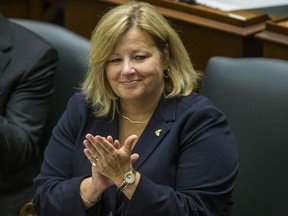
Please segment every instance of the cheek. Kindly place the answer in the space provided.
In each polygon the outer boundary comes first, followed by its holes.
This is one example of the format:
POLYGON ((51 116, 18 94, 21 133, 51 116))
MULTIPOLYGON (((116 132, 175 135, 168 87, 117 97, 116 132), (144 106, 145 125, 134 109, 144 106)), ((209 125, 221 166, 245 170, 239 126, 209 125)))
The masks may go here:
POLYGON ((114 93, 114 94, 118 95, 118 73, 114 70, 110 68, 106 68, 105 73, 106 79, 110 87, 114 93))
POLYGON ((164 78, 162 74, 162 73, 163 72, 157 74, 157 82, 159 86, 159 87, 165 84, 165 82, 164 78))
POLYGON ((158 82, 159 86, 165 85, 165 80, 164 79, 163 72, 164 68, 161 66, 160 65, 157 71, 156 78, 158 82))
POLYGON ((162 65, 157 64, 154 68, 155 68, 154 73, 155 79, 156 79, 161 82, 162 81, 164 81, 163 72, 164 69, 162 65))
POLYGON ((106 79, 106 80, 108 84, 112 90, 113 91, 115 92, 115 87, 113 86, 115 86, 113 79, 114 81, 113 74, 108 72, 107 73, 107 69, 105 73, 106 79))
POLYGON ((157 88, 158 89, 162 87, 165 83, 164 78, 162 74, 161 67, 155 67, 153 71, 152 69, 149 73, 149 74, 150 75, 146 74, 146 86, 149 88, 153 89, 157 88))
POLYGON ((116 71, 109 67, 107 67, 105 71, 106 78, 108 82, 110 85, 115 81, 118 79, 118 73, 117 75, 116 71))

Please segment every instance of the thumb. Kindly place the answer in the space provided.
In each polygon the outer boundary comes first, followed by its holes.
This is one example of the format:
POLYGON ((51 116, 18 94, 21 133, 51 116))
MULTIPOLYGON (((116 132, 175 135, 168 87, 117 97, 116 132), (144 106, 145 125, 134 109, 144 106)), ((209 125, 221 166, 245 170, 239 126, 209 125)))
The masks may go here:
POLYGON ((130 135, 125 141, 123 147, 125 152, 129 153, 130 155, 131 151, 133 142, 136 140, 137 136, 138 135, 130 135))

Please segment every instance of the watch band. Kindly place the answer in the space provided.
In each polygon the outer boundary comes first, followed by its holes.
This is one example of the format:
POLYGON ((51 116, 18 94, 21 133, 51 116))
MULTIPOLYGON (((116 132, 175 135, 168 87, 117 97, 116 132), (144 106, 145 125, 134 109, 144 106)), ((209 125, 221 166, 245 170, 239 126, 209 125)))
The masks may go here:
POLYGON ((132 169, 132 170, 128 172, 124 175, 124 179, 120 186, 117 187, 116 191, 124 192, 123 191, 124 189, 128 187, 128 185, 134 183, 135 179, 135 170, 132 169), (131 178, 131 173, 133 177, 130 180, 126 178, 129 176, 130 176, 131 178))
POLYGON ((128 187, 129 184, 125 181, 124 180, 118 188, 117 186, 117 191, 123 192, 122 191, 127 187, 128 187))

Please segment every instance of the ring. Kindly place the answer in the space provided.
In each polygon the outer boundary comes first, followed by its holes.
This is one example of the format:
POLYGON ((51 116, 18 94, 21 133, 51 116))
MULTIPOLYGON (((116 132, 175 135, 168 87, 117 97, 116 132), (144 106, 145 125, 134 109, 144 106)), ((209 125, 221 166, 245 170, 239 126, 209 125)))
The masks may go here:
POLYGON ((92 164, 95 168, 96 164, 96 163, 92 162, 92 164))

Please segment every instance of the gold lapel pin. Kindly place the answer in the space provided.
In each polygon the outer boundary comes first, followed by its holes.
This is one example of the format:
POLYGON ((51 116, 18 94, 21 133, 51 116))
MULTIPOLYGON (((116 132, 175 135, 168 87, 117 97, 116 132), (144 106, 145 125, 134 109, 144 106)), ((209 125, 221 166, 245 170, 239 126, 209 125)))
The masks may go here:
POLYGON ((155 131, 155 135, 159 137, 162 130, 163 129, 159 129, 155 131))

